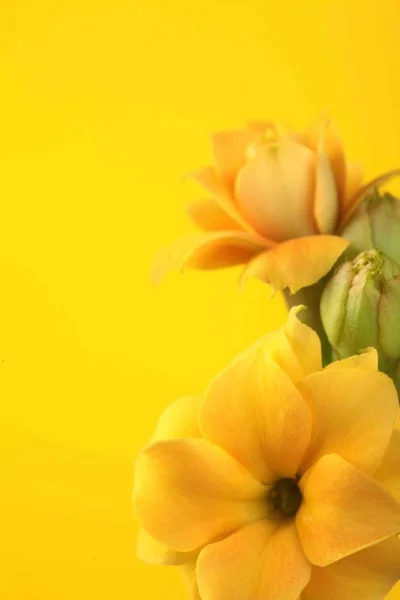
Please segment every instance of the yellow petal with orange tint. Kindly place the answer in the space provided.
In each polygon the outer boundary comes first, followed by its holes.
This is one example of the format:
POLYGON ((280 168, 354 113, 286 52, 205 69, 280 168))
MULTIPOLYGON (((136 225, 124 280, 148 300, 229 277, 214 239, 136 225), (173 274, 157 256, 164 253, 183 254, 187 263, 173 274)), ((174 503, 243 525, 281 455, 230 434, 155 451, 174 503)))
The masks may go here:
POLYGON ((394 536, 382 542, 352 555, 324 568, 313 567, 310 581, 304 592, 304 600, 321 600, 321 591, 323 591, 323 600, 352 600, 356 599, 369 600, 383 599, 400 578, 400 540, 394 536))
POLYGON ((206 438, 226 450, 242 464, 260 481, 266 484, 282 477, 295 477, 301 460, 309 442, 311 431, 311 415, 307 405, 291 380, 281 368, 265 354, 263 342, 244 353, 210 383, 201 406, 200 417, 201 430, 206 438))
POLYGON ((205 167, 189 174, 187 176, 200 184, 215 200, 223 211, 227 213, 243 230, 256 234, 256 230, 243 217, 236 205, 231 191, 229 188, 212 167, 205 167))
POLYGON ((349 245, 348 241, 336 236, 316 235, 290 240, 258 255, 250 261, 243 273, 242 278, 255 277, 269 283, 277 291, 288 288, 292 294, 303 288, 314 284, 329 272, 339 257, 349 245))
POLYGON ((335 229, 339 213, 339 191, 337 187, 334 171, 325 148, 324 136, 321 136, 316 155, 316 172, 314 210, 314 216, 320 233, 325 234, 332 233, 335 229))
POLYGON ((316 233, 313 220, 314 165, 315 161, 314 152, 292 140, 285 140, 274 144, 266 145, 257 149, 254 156, 249 159, 237 176, 235 188, 235 196, 242 215, 255 229, 268 238, 277 241, 282 241, 295 237, 316 233))
POLYGON ((367 473, 373 473, 379 465, 390 439, 397 414, 398 402, 396 390, 391 379, 381 372, 363 368, 349 368, 331 367, 310 375, 298 384, 298 388, 308 404, 313 415, 313 429, 311 441, 301 466, 302 473, 325 454, 334 452, 367 473))
POLYGON ((181 270, 185 267, 204 269, 213 269, 237 265, 246 263, 259 252, 265 249, 254 236, 248 233, 239 231, 223 232, 206 233, 192 236, 179 240, 167 248, 160 251, 154 265, 153 272, 153 279, 156 283, 163 279, 167 273, 173 270, 181 270))
POLYGON ((382 486, 400 502, 400 432, 395 429, 392 434, 391 438, 381 462, 377 470, 374 475, 374 477, 382 486))
POLYGON ((181 565, 194 560, 197 556, 199 552, 198 550, 186 553, 178 552, 172 550, 165 545, 152 538, 144 529, 141 529, 138 534, 137 547, 137 557, 145 562, 153 564, 174 565, 181 565))
POLYGON ((266 488, 254 479, 247 470, 222 449, 204 440, 192 438, 163 441, 149 445, 140 453, 136 466, 134 495, 133 502, 139 521, 149 534, 169 547, 182 552, 192 551, 222 536, 227 535, 249 521, 261 518, 266 514, 267 508, 265 500, 266 488))
POLYGON ((341 204, 340 211, 341 217, 346 213, 350 202, 360 189, 362 185, 364 177, 364 173, 361 165, 354 163, 347 163, 346 168, 346 187, 344 196, 341 200, 341 204))
POLYGON ((312 564, 323 567, 384 540, 400 531, 400 504, 373 479, 336 454, 329 454, 321 458, 300 480, 299 484, 303 497, 302 502, 295 519, 304 552, 312 564))
POLYGON ((310 327, 301 322, 297 315, 305 307, 298 306, 292 308, 289 312, 286 323, 283 329, 286 336, 301 366, 303 377, 317 371, 321 370, 322 366, 321 349, 320 339, 317 333, 310 327))
POLYGON ((233 189, 234 182, 239 169, 244 165, 247 157, 247 151, 249 146, 257 141, 262 137, 262 133, 254 129, 246 129, 242 130, 224 131, 215 133, 212 137, 212 144, 213 152, 218 172, 221 177, 228 186, 233 189))
POLYGON ((193 561, 181 566, 181 570, 184 580, 188 589, 191 600, 201 600, 198 587, 196 572, 196 561, 193 561))
POLYGON ((169 439, 189 437, 201 437, 201 433, 199 427, 199 411, 202 398, 187 396, 178 399, 172 403, 165 409, 158 422, 154 433, 151 439, 152 442, 169 439))
POLYGON ((269 521, 262 521, 247 526, 224 540, 208 546, 201 551, 197 565, 197 577, 202 600, 282 600, 296 600, 310 579, 311 567, 306 559, 293 523, 279 526, 269 521))
POLYGON ((357 355, 351 356, 351 357, 333 362, 325 367, 326 370, 347 369, 347 368, 352 369, 357 368, 370 370, 374 371, 378 371, 378 356, 377 352, 375 348, 368 348, 357 355))
POLYGON ((243 230, 241 226, 233 219, 212 199, 208 199, 191 203, 187 210, 189 215, 195 224, 205 231, 230 231, 243 230))

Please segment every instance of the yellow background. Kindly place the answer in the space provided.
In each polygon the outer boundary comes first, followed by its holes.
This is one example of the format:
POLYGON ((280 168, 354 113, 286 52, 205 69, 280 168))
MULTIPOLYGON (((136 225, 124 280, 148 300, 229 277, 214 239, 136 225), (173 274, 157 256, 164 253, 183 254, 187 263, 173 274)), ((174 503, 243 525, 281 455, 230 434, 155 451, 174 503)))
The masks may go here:
POLYGON ((130 509, 134 457, 148 437, 162 408, 179 395, 201 392, 210 378, 247 344, 284 320, 285 309, 279 296, 270 302, 267 286, 251 284, 241 293, 237 290, 235 270, 222 273, 172 275, 158 288, 151 287, 149 272, 154 253, 162 245, 191 231, 183 209, 198 190, 180 182, 180 175, 209 161, 208 133, 218 128, 241 125, 247 118, 278 117, 297 127, 326 110, 337 122, 347 143, 348 155, 363 162, 369 176, 400 165, 400 53, 398 0, 282 0, 3 0, 0 10, 1 87, 0 170, 0 566, 0 600, 185 599, 186 593, 176 570, 142 565, 135 557, 136 524, 130 509))

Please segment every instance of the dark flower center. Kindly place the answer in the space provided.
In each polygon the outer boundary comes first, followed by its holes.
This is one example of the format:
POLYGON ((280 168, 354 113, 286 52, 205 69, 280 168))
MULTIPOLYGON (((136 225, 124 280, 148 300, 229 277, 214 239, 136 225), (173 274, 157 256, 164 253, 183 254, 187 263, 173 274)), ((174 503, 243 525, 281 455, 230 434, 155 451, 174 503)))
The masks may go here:
POLYGON ((298 485, 299 477, 294 479, 288 478, 281 479, 276 482, 270 490, 268 499, 276 516, 294 516, 297 512, 301 504, 302 499, 302 495, 298 485))

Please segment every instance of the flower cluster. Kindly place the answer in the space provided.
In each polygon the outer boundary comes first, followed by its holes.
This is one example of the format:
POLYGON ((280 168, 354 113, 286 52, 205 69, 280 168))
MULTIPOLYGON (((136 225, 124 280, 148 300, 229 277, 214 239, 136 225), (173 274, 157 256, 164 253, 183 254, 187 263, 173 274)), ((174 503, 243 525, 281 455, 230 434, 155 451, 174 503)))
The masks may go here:
POLYGON ((217 268, 244 263, 243 277, 255 276, 270 284, 274 290, 290 290, 289 307, 302 295, 310 308, 292 307, 285 326, 259 340, 212 380, 202 397, 182 397, 165 410, 148 445, 141 451, 136 464, 133 504, 140 526, 137 555, 146 562, 179 566, 195 600, 381 600, 400 578, 400 433, 396 428, 400 379, 400 201, 388 194, 380 195, 378 187, 394 175, 394 171, 364 185, 360 169, 345 160, 340 138, 331 123, 322 123, 300 134, 269 123, 253 123, 244 130, 217 134, 212 138, 216 165, 191 174, 207 191, 210 197, 189 207, 189 215, 204 232, 179 242, 164 252, 157 266, 157 277, 173 267, 217 268), (307 312, 312 328, 304 323, 307 312))

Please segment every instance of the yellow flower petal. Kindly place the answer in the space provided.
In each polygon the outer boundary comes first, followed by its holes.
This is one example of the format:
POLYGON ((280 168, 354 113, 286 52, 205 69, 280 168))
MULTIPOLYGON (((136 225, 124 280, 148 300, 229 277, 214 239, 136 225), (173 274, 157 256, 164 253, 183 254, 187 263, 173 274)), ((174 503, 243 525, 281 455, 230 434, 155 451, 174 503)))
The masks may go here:
POLYGON ((246 130, 224 131, 215 133, 212 137, 212 142, 213 152, 217 167, 218 172, 226 184, 233 189, 236 176, 239 170, 245 163, 247 156, 248 147, 252 144, 257 142, 262 136, 261 132, 253 129, 244 129, 246 130))
POLYGON ((198 556, 199 550, 186 553, 178 552, 169 548, 165 545, 151 537, 144 529, 140 529, 137 542, 137 557, 145 562, 153 564, 174 565, 181 565, 194 560, 198 556))
POLYGON ((262 521, 247 526, 224 540, 206 547, 200 554, 197 565, 197 576, 202 600, 283 600, 296 600, 310 579, 311 567, 302 550, 296 530, 293 524, 278 527, 269 521, 262 521))
POLYGON ((244 219, 236 205, 231 192, 228 187, 212 167, 205 167, 189 174, 188 177, 189 177, 201 185, 215 200, 223 211, 227 213, 243 230, 256 235, 256 230, 244 219))
POLYGON ((362 168, 359 164, 351 163, 347 163, 346 170, 346 187, 344 196, 341 200, 340 214, 341 216, 345 215, 352 200, 356 195, 362 186, 362 184, 364 177, 364 173, 362 168))
POLYGON ((242 227, 233 219, 212 199, 208 199, 200 201, 194 202, 189 205, 187 211, 193 222, 205 231, 231 231, 242 230, 242 227))
POLYGON ((338 368, 326 368, 319 373, 311 374, 298 384, 299 389, 310 408, 313 415, 313 431, 310 444, 301 466, 302 473, 326 453, 335 452, 358 468, 368 473, 373 473, 379 465, 390 439, 397 413, 398 403, 396 390, 390 378, 380 372, 361 368, 338 368))
POLYGON ((225 449, 251 472, 258 479, 264 483, 268 483, 280 477, 295 477, 302 457, 309 442, 311 430, 311 415, 305 402, 291 380, 279 366, 266 355, 262 342, 243 354, 211 382, 201 406, 200 417, 201 428, 204 436, 217 445, 225 449))
POLYGON ((400 540, 394 536, 382 542, 352 555, 324 568, 313 567, 310 581, 304 592, 304 600, 321 600, 321 591, 325 600, 353 600, 357 598, 364 600, 372 600, 383 599, 400 578, 400 540))
POLYGON ((336 182, 334 171, 325 148, 324 136, 322 136, 318 145, 316 157, 316 172, 315 195, 314 214, 318 228, 320 233, 325 234, 332 233, 335 229, 339 212, 339 193, 336 182))
POLYGON ((352 369, 357 368, 378 371, 378 358, 377 351, 373 348, 368 348, 359 354, 345 359, 336 361, 328 365, 325 369, 327 370, 348 369, 346 368, 352 369))
POLYGON ((394 429, 391 438, 379 467, 375 473, 374 478, 390 493, 400 502, 400 432, 394 429))
MULTIPOLYGON (((322 367, 321 350, 321 345, 319 337, 315 331, 310 327, 301 322, 297 316, 298 312, 305 307, 293 307, 290 311, 284 329, 285 334, 301 366, 302 378, 314 372, 320 371, 322 367)), ((300 380, 296 378, 296 381, 300 380)))
POLYGON ((245 268, 242 278, 255 277, 271 284, 274 290, 278 291, 287 288, 294 294, 300 289, 314 284, 329 272, 339 257, 349 245, 348 241, 336 236, 320 235, 303 237, 287 241, 269 250, 255 256, 245 268))
POLYGON ((299 485, 303 495, 303 499, 295 520, 305 554, 312 564, 323 567, 363 549, 382 541, 400 531, 400 504, 373 479, 336 454, 329 454, 320 459, 300 480, 299 485))
POLYGON ((201 433, 199 427, 199 410, 202 397, 194 397, 186 396, 178 399, 169 405, 162 414, 159 420, 151 440, 153 442, 170 439, 190 437, 201 437, 201 433))
POLYGON ((196 561, 193 561, 181 566, 181 572, 182 574, 190 595, 190 600, 201 600, 200 596, 197 582, 196 569, 196 561))
POLYGON ((172 548, 181 552, 192 551, 221 536, 227 535, 245 523, 265 516, 267 509, 265 500, 266 488, 252 478, 248 471, 223 450, 203 439, 178 439, 159 442, 149 445, 142 451, 137 460, 134 495, 134 508, 142 525, 151 536, 172 548))
POLYGON ((153 280, 158 283, 170 270, 181 270, 185 267, 204 269, 213 269, 247 263, 250 259, 266 247, 261 246, 258 239, 248 233, 240 231, 224 232, 213 232, 195 235, 179 240, 167 248, 160 251, 153 269, 153 280))
POLYGON ((292 238, 316 233, 313 221, 312 209, 314 186, 314 168, 315 160, 314 153, 304 146, 292 140, 284 140, 276 144, 267 145, 257 149, 255 154, 240 171, 236 179, 235 194, 240 211, 255 229, 268 238, 277 241, 282 241, 292 238))

